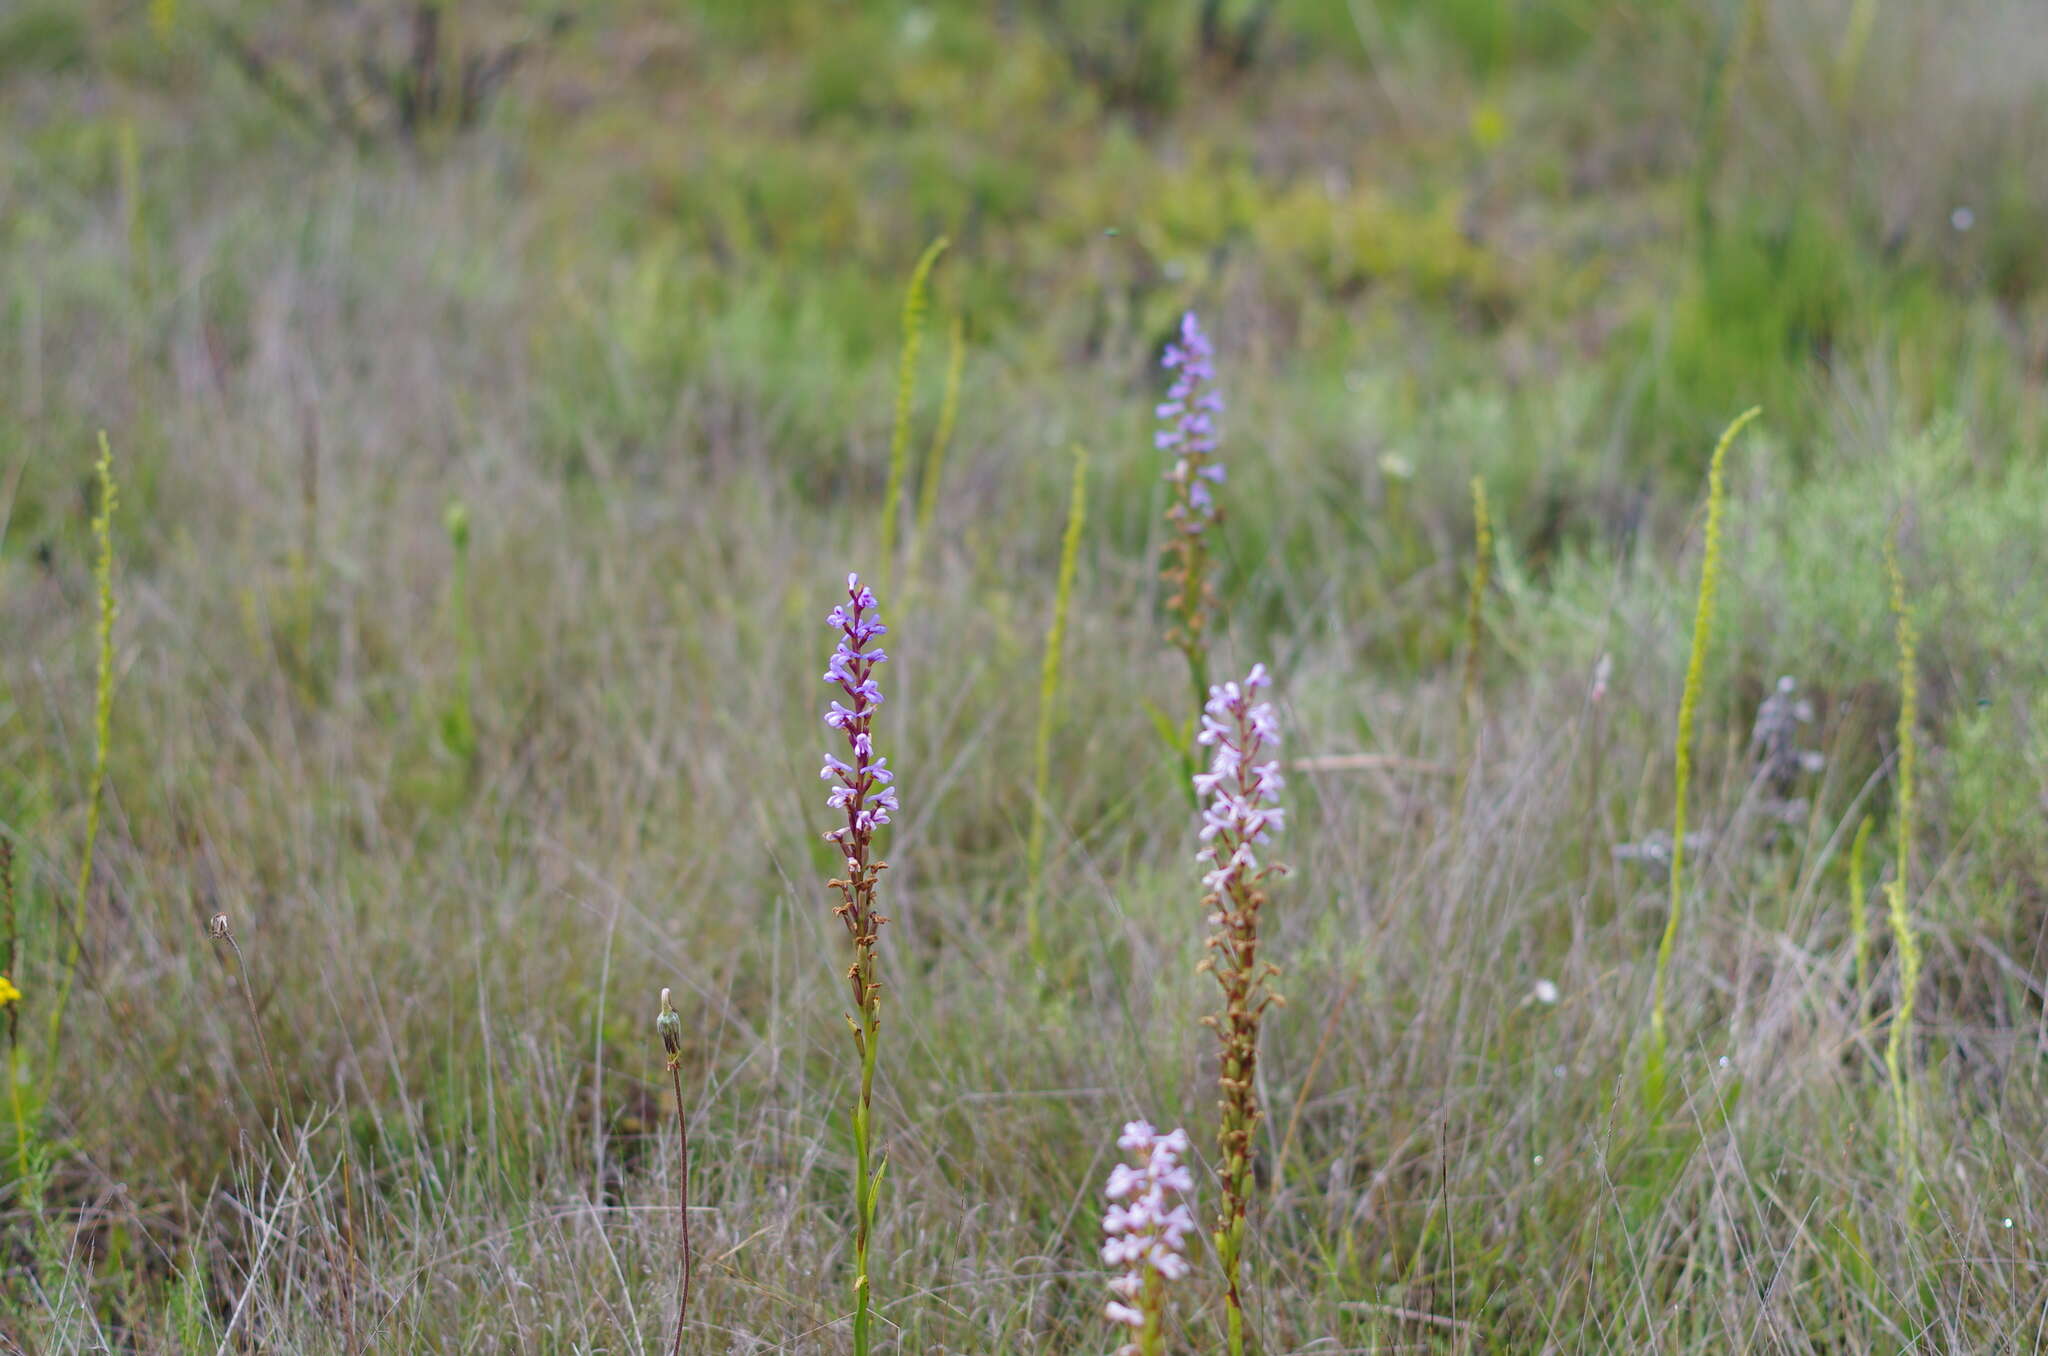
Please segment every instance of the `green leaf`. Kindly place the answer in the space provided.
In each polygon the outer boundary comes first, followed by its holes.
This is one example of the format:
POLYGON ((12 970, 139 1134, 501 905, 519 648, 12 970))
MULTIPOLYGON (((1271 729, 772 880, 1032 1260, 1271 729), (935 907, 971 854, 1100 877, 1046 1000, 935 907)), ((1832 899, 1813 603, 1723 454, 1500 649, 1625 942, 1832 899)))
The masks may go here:
POLYGON ((1143 698, 1141 703, 1156 732, 1168 749, 1184 759, 1192 746, 1192 724, 1185 728, 1176 725, 1159 707, 1148 698, 1143 698))

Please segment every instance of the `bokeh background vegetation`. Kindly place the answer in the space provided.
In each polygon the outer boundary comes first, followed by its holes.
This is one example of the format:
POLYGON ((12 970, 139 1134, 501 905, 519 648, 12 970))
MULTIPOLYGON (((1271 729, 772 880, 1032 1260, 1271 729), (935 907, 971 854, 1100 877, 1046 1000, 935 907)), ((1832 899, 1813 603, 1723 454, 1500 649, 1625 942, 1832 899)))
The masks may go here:
MULTIPOLYGON (((825 613, 847 568, 888 579, 894 682, 883 723, 907 809, 893 834, 880 1297, 889 1340, 912 1352, 1107 1350, 1093 1231, 1117 1122, 1136 1113, 1210 1134, 1211 1071, 1188 801, 1148 710, 1186 701, 1159 615, 1162 484, 1149 430, 1160 346, 1184 308, 1202 312, 1231 398, 1219 669, 1275 666, 1294 755, 1383 754, 1368 768, 1298 773, 1273 952, 1288 969, 1264 1064, 1271 1133, 1252 1265, 1260 1350, 2032 1350, 2044 1309, 2048 573, 2048 30, 2029 0, 1011 0, 895 2, 16 0, 0 17, 0 826, 18 852, 24 1015, 49 1001, 83 844, 93 691, 92 462, 102 427, 116 450, 119 623, 108 802, 65 1057, 35 1088, 48 1192, 34 1211, 0 1148, 0 1341, 23 1351, 641 1351, 660 1343, 673 1275, 672 1171, 651 996, 673 984, 686 1013, 702 1256, 692 1351, 840 1351, 849 1143, 818 757, 825 613), (1865 816, 1887 862, 1898 690, 1881 544, 1894 533, 1921 627, 1923 806, 1911 898, 1928 957, 1915 1039, 1921 1172, 1902 1186, 1880 1051, 1897 991, 1882 923, 1867 992, 1852 967, 1846 849, 1865 816), (1730 459, 1727 553, 1692 817, 1710 830, 1673 976, 1677 1116, 1646 1116, 1633 1090, 1664 893, 1647 837, 1667 823, 1707 449, 1750 403, 1766 414, 1730 459), (913 447, 930 436, 954 316, 967 343, 959 425, 929 536, 876 560, 903 282, 941 233, 913 447), (1036 687, 1076 441, 1094 468, 1049 786, 1043 968, 1022 937, 1036 687), (1497 519, 1471 777, 1454 777, 1472 476, 1484 476, 1497 519), (1747 743, 1759 701, 1785 673, 1815 705, 1798 813, 1765 815, 1747 743), (283 1095, 263 1079, 235 968, 205 936, 215 912, 232 916, 283 1095), (461 569, 444 520, 453 500, 469 517, 461 569)), ((1217 1316, 1191 1294, 1177 1342, 1213 1350, 1217 1316)))

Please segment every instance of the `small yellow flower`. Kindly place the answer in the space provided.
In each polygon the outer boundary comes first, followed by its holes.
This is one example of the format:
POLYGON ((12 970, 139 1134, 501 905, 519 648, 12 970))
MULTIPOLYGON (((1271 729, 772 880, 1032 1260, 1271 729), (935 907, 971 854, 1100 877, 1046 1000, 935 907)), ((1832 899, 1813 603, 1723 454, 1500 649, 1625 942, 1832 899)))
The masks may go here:
POLYGON ((1476 145, 1482 150, 1490 150, 1501 143, 1507 135, 1508 129, 1506 114, 1499 104, 1491 101, 1482 101, 1473 107, 1469 120, 1469 131, 1476 145))
POLYGON ((4 1009, 22 998, 22 994, 7 975, 0 974, 0 1009, 4 1009))

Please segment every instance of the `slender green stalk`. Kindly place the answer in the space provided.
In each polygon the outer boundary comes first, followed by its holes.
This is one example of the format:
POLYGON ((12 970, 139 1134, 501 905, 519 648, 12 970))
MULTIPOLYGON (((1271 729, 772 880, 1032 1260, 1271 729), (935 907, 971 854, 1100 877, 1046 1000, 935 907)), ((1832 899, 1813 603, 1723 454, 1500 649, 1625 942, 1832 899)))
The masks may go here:
POLYGON ((885 594, 892 582, 899 510, 908 473, 908 450, 916 369, 928 303, 928 278, 935 264, 950 242, 943 235, 932 241, 917 261, 906 292, 902 315, 902 335, 888 476, 885 489, 881 535, 881 550, 885 594))
POLYGON ((1855 0, 1836 55, 1830 85, 1830 97, 1838 109, 1846 109, 1857 85, 1867 44, 1875 25, 1877 0, 1855 0))
POLYGON ((98 501, 91 528, 98 546, 95 573, 98 601, 97 657, 94 718, 94 754, 88 790, 86 836, 77 879, 71 931, 58 992, 48 1020, 49 1060, 54 1067, 60 1042, 62 1022, 82 956, 97 836, 100 830, 111 718, 114 675, 113 631, 118 609, 113 589, 112 517, 118 505, 118 488, 114 478, 110 446, 103 430, 99 437, 100 455, 95 467, 98 501))
POLYGON ((27 1077, 27 1070, 17 1049, 11 1053, 9 1077, 10 1106, 15 1132, 15 1144, 18 1176, 21 1180, 28 1181, 30 1172, 30 1129, 27 1113, 22 1098, 22 1090, 27 1077))
POLYGON ((456 500, 448 505, 443 518, 453 554, 450 601, 453 612, 460 669, 459 688, 455 699, 443 718, 444 743, 467 764, 474 757, 477 746, 474 712, 474 693, 476 666, 476 646, 470 611, 470 515, 466 504, 456 500))
POLYGON ((853 1347, 855 1356, 868 1356, 872 1349, 871 1319, 872 1283, 869 1255, 884 1166, 875 1162, 872 1131, 872 1096, 877 1059, 880 1018, 880 990, 874 979, 874 957, 872 948, 863 949, 857 968, 858 982, 867 993, 859 1023, 854 1028, 861 1064, 859 1092, 853 1123, 857 1164, 855 1191, 856 1214, 853 1347))
POLYGON ((1849 865, 1850 879, 1849 909, 1854 951, 1854 967, 1860 1013, 1863 997, 1868 992, 1870 939, 1867 906, 1866 849, 1873 822, 1866 816, 1861 821, 1852 842, 1849 865))
POLYGON ((661 990, 661 1006, 657 1020, 657 1029, 665 1050, 667 1070, 673 1081, 680 1148, 680 1190, 678 1216, 680 1225, 681 1249, 678 1314, 673 1347, 674 1356, 680 1356, 690 1296, 693 1263, 689 1231, 688 1207, 689 1193, 689 1144, 680 1077, 682 1019, 672 1006, 670 989, 661 990))
MULTIPOLYGON (((1170 547, 1176 558, 1168 570, 1169 581, 1177 581, 1176 593, 1168 602, 1175 619, 1169 636, 1185 657, 1192 691, 1194 711, 1198 713, 1209 697, 1207 634, 1210 606, 1215 594, 1209 578, 1211 559, 1205 532, 1179 532, 1170 547)), ((1199 718, 1191 715, 1183 753, 1190 776, 1199 763, 1192 744, 1193 729, 1199 718)))
POLYGON ((19 976, 19 939, 17 905, 14 877, 14 850, 12 838, 0 833, 0 975, 9 981, 12 996, 0 996, 0 1004, 5 1006, 8 1047, 11 1053, 18 1048, 19 991, 14 986, 19 976))
POLYGON ((314 648, 318 607, 319 537, 320 508, 319 503, 320 460, 317 422, 311 405, 301 408, 301 541, 290 557, 296 637, 301 677, 309 694, 316 693, 314 648))
POLYGON ((1057 713, 1064 638, 1073 594, 1086 509, 1087 450, 1077 445, 1074 449, 1074 466, 1068 516, 1060 557, 1053 617, 1046 638, 1039 691, 1039 708, 1035 742, 1033 796, 1027 852, 1027 940, 1034 962, 1042 968, 1045 962, 1039 916, 1046 828, 1045 804, 1049 793, 1051 742, 1057 713))
POLYGON ((1668 1047, 1667 1020, 1667 976, 1682 916, 1687 815, 1687 791, 1691 774, 1694 726, 1712 628, 1712 613, 1720 575, 1722 522, 1725 505, 1724 465, 1726 453, 1735 436, 1761 412, 1754 406, 1731 422, 1717 443, 1710 462, 1703 563, 1675 744, 1675 800, 1668 916, 1656 955, 1649 1049, 1646 1058, 1645 1096, 1652 1109, 1662 1107, 1665 1085, 1665 1058, 1668 1047))
POLYGON ((956 426, 960 391, 964 370, 964 317, 957 313, 951 319, 947 370, 938 422, 921 481, 913 553, 922 553, 935 527, 944 461, 956 426))
POLYGON ((443 137, 451 137, 461 129, 464 117, 463 62, 463 36, 459 0, 438 0, 444 37, 440 41, 435 69, 421 74, 434 85, 434 97, 428 102, 427 123, 443 137))
POLYGON ((1165 1316, 1165 1285, 1162 1275, 1154 1269, 1146 1274, 1143 1296, 1143 1325, 1135 1334, 1130 1344, 1135 1347, 1140 1356, 1164 1356, 1165 1348, 1163 1327, 1165 1316))
POLYGON ((1897 729, 1899 744, 1895 877, 1888 885, 1890 920, 1899 961, 1900 999, 1888 1036, 1885 1058, 1894 1093, 1902 1179, 1910 1180, 1915 1166, 1914 1099, 1910 1081, 1910 1039, 1922 958, 1910 911, 1911 853, 1915 829, 1916 734, 1918 699, 1916 631, 1907 602, 1905 580, 1893 537, 1887 537, 1885 547, 1898 652, 1901 703, 1897 729))
POLYGON ((1730 92, 1735 76, 1747 63, 1749 52, 1761 36, 1763 16, 1760 0, 1745 0, 1740 14, 1730 14, 1708 56, 1697 135, 1698 147, 1693 187, 1695 220, 1698 230, 1698 242, 1703 251, 1710 243, 1713 232, 1712 189, 1717 178, 1726 143, 1726 109, 1731 103, 1730 92))
POLYGON ((133 117, 122 117, 116 126, 117 194, 133 284, 138 292, 148 292, 146 240, 142 209, 142 191, 139 140, 133 117))
POLYGON ((14 874, 14 849, 11 837, 0 836, 0 913, 4 913, 5 943, 4 953, 5 971, 1 975, 0 1005, 5 1007, 9 1058, 8 1075, 10 1107, 13 1121, 18 1175, 25 1181, 28 1174, 28 1119, 22 1097, 23 1084, 27 1075, 19 1050, 19 1021, 21 994, 16 982, 19 976, 19 936, 14 874))
POLYGON ((1471 578, 1465 629, 1465 645, 1459 718, 1460 807, 1463 802, 1465 785, 1470 775, 1473 752, 1472 730, 1479 675, 1483 626, 1483 608, 1488 581, 1492 543, 1492 527, 1483 477, 1474 477, 1471 482, 1475 527, 1474 567, 1471 578))

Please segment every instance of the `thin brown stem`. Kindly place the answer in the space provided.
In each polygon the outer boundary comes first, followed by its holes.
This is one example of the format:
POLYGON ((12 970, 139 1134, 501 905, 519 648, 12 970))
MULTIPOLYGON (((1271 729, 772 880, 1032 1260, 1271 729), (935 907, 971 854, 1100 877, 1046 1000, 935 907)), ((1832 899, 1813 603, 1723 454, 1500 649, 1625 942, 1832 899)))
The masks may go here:
POLYGON ((676 1115, 680 1144, 680 1182, 679 1217, 681 1232, 681 1275, 679 1309, 673 1347, 674 1356, 680 1356, 685 1322, 689 1305, 693 1267, 688 1214, 689 1192, 689 1146, 683 1100, 679 1059, 671 1058, 669 1064, 676 1101, 676 1115))
POLYGON ((657 1028, 666 1056, 666 1066, 673 1084, 680 1149, 679 1225, 681 1254, 678 1310, 673 1348, 674 1356, 680 1356, 689 1303, 693 1265, 688 1216, 689 1186, 689 1147, 680 1070, 683 1055, 682 1020, 672 1005, 670 989, 664 988, 661 992, 657 1028))
POLYGON ((224 940, 230 946, 237 964, 242 992, 252 1029, 272 1093, 287 1120, 291 1120, 291 1109, 270 1057, 253 997, 247 965, 226 914, 221 912, 212 919, 211 934, 217 940, 224 940))
POLYGON ((352 1178, 350 1159, 344 1151, 340 1163, 344 1203, 344 1217, 343 1226, 345 1250, 342 1311, 344 1330, 344 1349, 351 1356, 355 1356, 359 1350, 354 1322, 356 1247, 353 1214, 352 1178))

